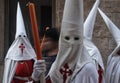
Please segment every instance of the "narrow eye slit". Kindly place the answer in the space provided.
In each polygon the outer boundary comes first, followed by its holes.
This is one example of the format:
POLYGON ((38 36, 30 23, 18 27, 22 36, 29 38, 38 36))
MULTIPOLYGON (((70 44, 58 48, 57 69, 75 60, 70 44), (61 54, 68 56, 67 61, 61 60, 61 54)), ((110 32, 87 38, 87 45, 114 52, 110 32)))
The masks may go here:
POLYGON ((27 37, 25 35, 22 37, 27 37))
POLYGON ((75 37, 74 40, 79 40, 79 37, 75 37))
POLYGON ((18 36, 21 37, 21 35, 18 36))
POLYGON ((65 38, 66 40, 70 40, 70 37, 66 36, 65 38))

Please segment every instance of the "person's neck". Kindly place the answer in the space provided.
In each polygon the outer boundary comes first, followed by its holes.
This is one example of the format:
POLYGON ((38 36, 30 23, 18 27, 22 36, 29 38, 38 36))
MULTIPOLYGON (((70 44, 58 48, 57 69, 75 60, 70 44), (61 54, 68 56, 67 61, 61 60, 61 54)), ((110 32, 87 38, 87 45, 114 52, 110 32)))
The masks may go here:
POLYGON ((54 48, 56 49, 52 49, 47 52, 47 56, 52 56, 57 55, 58 51, 58 49, 54 48))

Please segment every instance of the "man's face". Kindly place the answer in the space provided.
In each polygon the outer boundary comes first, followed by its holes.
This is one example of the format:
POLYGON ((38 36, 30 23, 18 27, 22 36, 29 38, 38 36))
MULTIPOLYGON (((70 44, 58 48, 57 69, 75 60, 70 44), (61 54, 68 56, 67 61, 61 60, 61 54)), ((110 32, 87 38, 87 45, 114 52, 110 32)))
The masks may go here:
POLYGON ((52 49, 54 46, 54 41, 50 38, 49 37, 45 38, 45 40, 43 42, 42 48, 42 52, 48 51, 52 49))

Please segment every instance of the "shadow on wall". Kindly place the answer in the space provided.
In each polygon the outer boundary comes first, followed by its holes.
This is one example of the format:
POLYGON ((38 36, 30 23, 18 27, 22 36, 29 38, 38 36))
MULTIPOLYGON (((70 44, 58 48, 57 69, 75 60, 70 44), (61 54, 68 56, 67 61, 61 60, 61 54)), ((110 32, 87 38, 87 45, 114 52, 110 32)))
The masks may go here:
POLYGON ((4 64, 0 64, 0 83, 2 83, 3 75, 4 68, 4 64))

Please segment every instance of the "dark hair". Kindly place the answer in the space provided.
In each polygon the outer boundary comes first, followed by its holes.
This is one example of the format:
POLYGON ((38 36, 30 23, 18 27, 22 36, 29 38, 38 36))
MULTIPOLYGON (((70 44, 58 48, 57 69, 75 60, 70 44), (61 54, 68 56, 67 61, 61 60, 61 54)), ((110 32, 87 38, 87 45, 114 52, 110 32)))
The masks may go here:
POLYGON ((42 38, 45 33, 45 36, 50 38, 54 41, 58 41, 59 39, 59 33, 57 29, 55 28, 49 28, 48 30, 44 31, 43 36, 42 34, 42 38))

